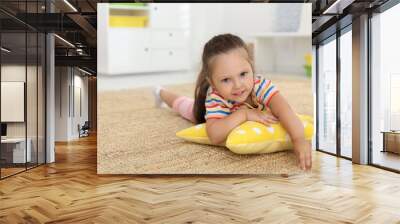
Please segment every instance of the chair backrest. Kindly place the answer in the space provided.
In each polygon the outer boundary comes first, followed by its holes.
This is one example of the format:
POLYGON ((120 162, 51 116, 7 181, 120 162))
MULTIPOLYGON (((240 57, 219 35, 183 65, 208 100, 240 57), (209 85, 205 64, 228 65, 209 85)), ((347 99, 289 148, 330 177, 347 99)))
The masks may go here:
POLYGON ((90 125, 89 126, 89 121, 85 121, 84 125, 81 127, 84 128, 89 129, 90 125))

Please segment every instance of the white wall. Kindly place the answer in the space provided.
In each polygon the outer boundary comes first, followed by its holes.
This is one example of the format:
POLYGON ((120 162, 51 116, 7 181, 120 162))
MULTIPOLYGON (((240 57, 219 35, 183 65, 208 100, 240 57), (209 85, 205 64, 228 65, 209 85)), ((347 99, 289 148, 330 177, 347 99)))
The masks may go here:
POLYGON ((270 38, 272 37, 265 38, 261 37, 257 39, 256 59, 255 64, 256 69, 261 73, 290 74, 305 75, 305 71, 303 67, 305 64, 305 60, 304 56, 311 53, 311 36, 300 36, 298 37, 278 37, 270 38))
POLYGON ((55 97, 55 118, 56 122, 55 141, 67 141, 78 138, 78 130, 77 128, 78 124, 83 125, 88 119, 88 78, 82 74, 79 70, 68 67, 56 67, 56 79, 55 84, 56 88, 55 97), (78 94, 75 90, 81 88, 81 95, 82 115, 81 117, 76 105, 80 103, 75 100, 79 100, 74 96, 78 94))
POLYGON ((67 67, 56 67, 55 70, 55 141, 67 141, 68 139, 69 123, 68 125, 69 109, 69 98, 68 91, 70 81, 69 68, 67 67))
POLYGON ((311 4, 267 4, 253 3, 249 4, 225 3, 218 4, 192 4, 191 7, 191 66, 193 70, 198 70, 200 66, 202 51, 205 43, 215 35, 223 33, 232 33, 240 36, 246 42, 250 42, 255 43, 255 53, 256 59, 255 64, 257 72, 266 73, 285 73, 304 74, 303 66, 305 63, 304 55, 311 52, 311 4))
POLYGON ((75 113, 72 113, 71 126, 72 127, 71 134, 74 138, 80 137, 79 136, 78 130, 77 128, 78 124, 83 125, 85 121, 88 121, 88 80, 87 76, 82 76, 81 74, 83 73, 76 73, 80 71, 75 70, 74 81, 75 90, 73 98, 75 99, 75 105, 73 110, 75 110, 75 113), (80 95, 81 95, 80 99, 77 97, 79 93, 76 91, 80 89, 80 95), (81 106, 81 112, 80 114, 78 106, 81 106), (77 101, 81 101, 80 103, 77 101))
POLYGON ((190 22, 191 20, 190 28, 190 36, 191 44, 190 53, 191 69, 194 70, 199 71, 200 68, 201 56, 204 44, 213 36, 221 32, 222 22, 223 8, 223 4, 206 4, 202 3, 200 4, 191 5, 190 12, 190 22))

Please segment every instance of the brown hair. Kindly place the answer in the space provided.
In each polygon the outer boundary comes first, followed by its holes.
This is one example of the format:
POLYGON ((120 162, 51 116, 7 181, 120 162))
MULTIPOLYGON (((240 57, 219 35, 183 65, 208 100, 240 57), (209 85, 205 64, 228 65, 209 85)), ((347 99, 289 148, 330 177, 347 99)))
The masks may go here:
POLYGON ((204 47, 202 57, 202 66, 199 74, 197 80, 195 90, 195 99, 193 111, 194 116, 197 124, 206 122, 204 117, 206 112, 205 105, 205 101, 208 89, 210 85, 209 80, 211 80, 211 67, 214 57, 220 54, 226 53, 230 51, 238 48, 242 48, 246 51, 247 55, 247 59, 250 64, 254 73, 254 66, 252 56, 248 48, 245 43, 240 37, 230 34, 221 34, 214 37, 207 42, 204 47))

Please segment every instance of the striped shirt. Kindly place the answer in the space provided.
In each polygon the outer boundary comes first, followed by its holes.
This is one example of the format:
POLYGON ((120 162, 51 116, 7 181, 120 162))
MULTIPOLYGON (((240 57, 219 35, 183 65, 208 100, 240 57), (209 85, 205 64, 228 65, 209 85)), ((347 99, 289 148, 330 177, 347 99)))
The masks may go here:
MULTIPOLYGON (((205 104, 206 110, 205 119, 215 118, 219 119, 229 115, 233 112, 239 109, 245 103, 237 103, 233 101, 224 99, 215 89, 210 86, 207 93, 205 104)), ((265 110, 265 107, 269 107, 269 103, 271 99, 275 94, 279 92, 277 88, 272 84, 271 80, 266 79, 260 76, 255 76, 254 80, 254 84, 253 91, 254 102, 257 103, 257 107, 261 110, 265 110)))

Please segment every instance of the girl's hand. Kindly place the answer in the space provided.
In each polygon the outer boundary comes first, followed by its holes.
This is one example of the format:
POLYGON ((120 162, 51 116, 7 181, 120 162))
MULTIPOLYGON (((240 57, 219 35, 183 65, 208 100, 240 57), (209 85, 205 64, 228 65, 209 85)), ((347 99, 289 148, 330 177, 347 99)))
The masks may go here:
POLYGON ((294 149, 294 151, 298 159, 299 165, 302 170, 307 170, 311 169, 312 165, 311 152, 311 147, 310 142, 304 139, 299 139, 301 140, 297 140, 293 141, 294 149))
POLYGON ((244 109, 246 113, 246 120, 251 121, 262 123, 268 126, 272 124, 278 123, 278 119, 269 111, 261 111, 257 109, 244 109))

